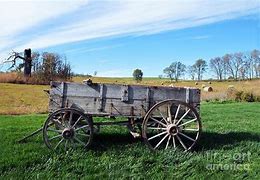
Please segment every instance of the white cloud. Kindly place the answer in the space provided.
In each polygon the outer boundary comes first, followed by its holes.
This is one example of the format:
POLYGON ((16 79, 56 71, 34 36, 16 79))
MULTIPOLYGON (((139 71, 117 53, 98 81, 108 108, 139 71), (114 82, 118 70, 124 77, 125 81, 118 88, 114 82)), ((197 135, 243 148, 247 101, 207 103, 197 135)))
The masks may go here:
POLYGON ((91 48, 87 47, 75 48, 68 50, 64 51, 65 54, 72 54, 77 53, 75 54, 81 53, 92 52, 105 50, 114 48, 123 46, 123 44, 117 44, 115 45, 105 46, 99 47, 95 47, 91 48))
POLYGON ((152 0, 144 0, 140 1, 134 0, 114 1, 116 0, 98 1, 91 1, 86 5, 85 1, 59 1, 57 0, 53 2, 48 1, 4 2, 0 2, 0 27, 4 27, 0 32, 1 43, 0 50, 8 46, 20 51, 25 48, 30 47, 34 49, 43 48, 61 44, 91 39, 115 36, 130 35, 136 36, 153 34, 171 30, 186 28, 203 25, 239 17, 258 12, 260 7, 259 1, 255 0, 220 0, 216 1, 206 0, 162 0, 158 1, 152 0), (33 28, 46 22, 47 21, 53 21, 52 26, 43 27, 35 34, 19 34, 22 32, 33 28), (72 18, 63 15, 72 11, 72 18), (67 19, 57 20, 58 17, 62 19, 62 17, 67 19))
POLYGON ((26 30, 33 30, 34 27, 48 21, 50 22, 56 18, 66 13, 74 11, 83 5, 87 4, 87 1, 81 1, 77 0, 72 2, 67 0, 62 2, 57 0, 51 1, 44 0, 24 1, 18 0, 14 1, 0 0, 0 28, 1 26, 0 35, 0 52, 7 48, 16 49, 16 46, 21 43, 26 45, 27 41, 23 41, 23 37, 29 37, 30 41, 38 40, 36 36, 35 38, 33 34, 26 34, 26 30))
POLYGON ((66 1, 63 3, 56 1, 23 1, 25 2, 19 1, 2 1, 0 8, 0 26, 1 28, 0 37, 9 37, 21 32, 22 31, 31 28, 37 24, 51 19, 59 16, 70 11, 73 11, 80 7, 84 3, 81 1, 76 1, 72 3, 71 1, 66 1))

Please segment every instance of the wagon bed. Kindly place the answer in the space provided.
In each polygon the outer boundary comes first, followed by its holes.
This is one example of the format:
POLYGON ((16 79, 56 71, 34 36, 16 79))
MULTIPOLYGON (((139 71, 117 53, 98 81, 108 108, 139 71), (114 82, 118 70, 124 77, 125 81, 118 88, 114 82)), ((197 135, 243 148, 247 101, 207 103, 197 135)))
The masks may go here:
POLYGON ((51 85, 49 107, 49 111, 52 112, 60 108, 69 107, 75 105, 86 113, 91 115, 98 116, 106 115, 113 116, 136 117, 144 117, 146 113, 152 106, 158 102, 169 99, 172 99, 181 101, 191 105, 199 111, 200 97, 200 90, 196 88, 188 87, 176 87, 154 86, 132 85, 107 84, 99 83, 86 82, 82 84, 78 83, 62 82, 52 82, 51 85))

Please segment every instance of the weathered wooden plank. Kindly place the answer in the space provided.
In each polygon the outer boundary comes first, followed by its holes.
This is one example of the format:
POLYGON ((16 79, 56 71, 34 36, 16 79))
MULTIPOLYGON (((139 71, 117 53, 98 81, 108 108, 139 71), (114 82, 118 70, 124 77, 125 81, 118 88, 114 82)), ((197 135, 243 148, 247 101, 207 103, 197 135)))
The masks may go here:
POLYGON ((142 117, 149 109, 153 105, 158 102, 168 99, 173 99, 178 100, 189 103, 195 107, 200 103, 200 90, 195 88, 173 87, 161 87, 151 86, 127 85, 103 84, 91 84, 91 85, 75 83, 63 83, 53 82, 51 87, 50 94, 49 110, 53 111, 62 107, 66 106, 70 107, 72 104, 76 104, 86 111, 86 113, 95 114, 109 114, 112 116, 135 116, 142 117))

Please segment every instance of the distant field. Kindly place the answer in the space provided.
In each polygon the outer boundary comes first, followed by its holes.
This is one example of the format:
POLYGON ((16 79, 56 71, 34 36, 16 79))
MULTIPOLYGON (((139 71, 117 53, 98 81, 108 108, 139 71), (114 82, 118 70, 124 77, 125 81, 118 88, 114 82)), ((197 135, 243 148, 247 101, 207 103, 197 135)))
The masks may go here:
POLYGON ((42 113, 47 112, 48 102, 48 98, 47 94, 42 91, 47 88, 48 90, 49 86, 37 85, 35 85, 13 84, 5 83, 0 83, 0 114, 19 114, 38 113, 42 113))
MULTIPOLYGON (((38 113, 42 113, 47 112, 48 104, 48 98, 47 94, 42 90, 49 89, 49 86, 39 85, 9 84, 11 83, 0 83, 0 114, 19 114, 38 113)), ((248 92, 253 92, 255 95, 260 96, 260 80, 244 81, 219 82, 213 81, 210 85, 207 81, 199 82, 197 86, 194 81, 183 81, 176 83, 172 82, 168 79, 150 78, 144 78, 140 84, 146 85, 165 86, 187 86, 200 88, 204 85, 213 87, 213 92, 206 92, 202 91, 201 97, 203 101, 208 100, 223 99, 227 99, 227 90, 229 85, 235 86, 233 87, 238 90, 242 90, 248 92)), ((120 84, 138 84, 131 78, 112 78, 96 77, 92 77, 93 82, 111 83, 120 84)), ((86 77, 74 77, 72 81, 81 83, 86 77)))
MULTIPOLYGON (((202 100, 226 99, 227 99, 227 91, 229 86, 233 86, 236 90, 248 92, 252 92, 255 96, 260 96, 260 80, 242 81, 225 81, 221 82, 215 81, 211 81, 211 84, 209 84, 209 81, 204 81, 198 82, 198 85, 195 85, 195 81, 188 81, 172 82, 168 79, 150 78, 144 78, 140 84, 146 85, 165 86, 172 86, 187 87, 191 87, 202 88, 203 85, 207 86, 211 86, 213 88, 213 92, 206 92, 202 91, 202 100)), ((95 77, 90 78, 95 82, 102 82, 120 84, 138 84, 132 79, 134 78, 113 78, 95 77)), ((82 81, 87 78, 81 77, 75 77, 74 76, 73 81, 78 82, 82 82, 82 81)))
POLYGON ((153 153, 138 139, 134 139, 124 127, 107 127, 101 128, 101 132, 94 137, 92 149, 88 151, 77 151, 60 154, 55 154, 50 152, 43 143, 42 134, 27 141, 27 143, 16 143, 18 139, 40 127, 46 118, 47 114, 41 115, 21 115, 17 116, 3 115, 0 116, 0 135, 1 139, 0 148, 0 179, 106 179, 215 179, 260 179, 260 147, 260 130, 259 115, 260 103, 236 103, 224 104, 202 103, 201 110, 201 114, 204 130, 198 146, 194 153, 189 152, 185 153, 180 150, 175 151, 171 150, 163 150, 153 153))

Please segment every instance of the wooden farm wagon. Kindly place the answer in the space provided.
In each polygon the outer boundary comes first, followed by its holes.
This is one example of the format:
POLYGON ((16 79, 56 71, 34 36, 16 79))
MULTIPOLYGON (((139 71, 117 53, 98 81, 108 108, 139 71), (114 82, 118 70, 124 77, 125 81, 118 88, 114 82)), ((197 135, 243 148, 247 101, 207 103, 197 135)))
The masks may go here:
POLYGON ((199 114, 200 96, 200 90, 195 88, 183 87, 166 87, 134 85, 123 85, 113 84, 93 83, 89 80, 82 83, 58 82, 52 82, 49 92, 49 108, 50 114, 45 123, 42 129, 44 142, 50 149, 57 150, 66 150, 70 148, 84 147, 88 148, 91 144, 95 132, 103 125, 125 125, 134 137, 141 137, 146 145, 151 149, 163 149, 181 147, 186 151, 192 149, 199 139, 201 131, 201 123, 199 114), (95 121, 95 117, 103 117, 110 118, 112 121, 95 121), (124 117, 127 121, 118 121, 116 117, 124 117))

